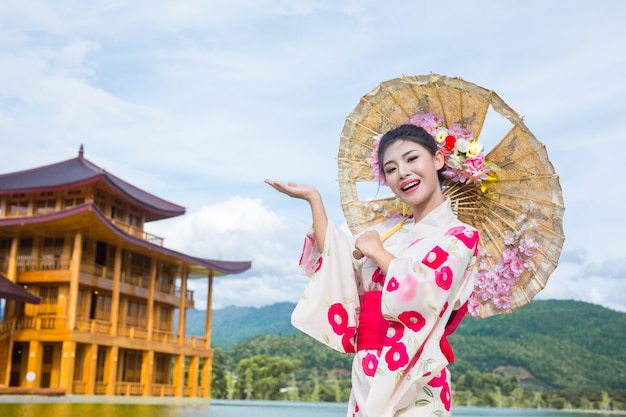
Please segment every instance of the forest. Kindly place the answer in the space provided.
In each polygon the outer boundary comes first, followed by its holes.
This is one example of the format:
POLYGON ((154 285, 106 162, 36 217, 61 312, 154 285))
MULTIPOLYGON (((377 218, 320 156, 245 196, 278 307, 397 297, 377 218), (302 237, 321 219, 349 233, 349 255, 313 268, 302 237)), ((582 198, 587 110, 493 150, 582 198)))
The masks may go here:
MULTIPOLYGON (((626 410, 626 314, 580 301, 536 301, 512 313, 484 319, 466 319, 450 339, 457 361, 451 365, 454 401, 458 405, 473 406, 601 410, 626 410)), ((285 324, 292 306, 281 304, 259 309, 229 310, 228 314, 214 316, 216 328, 230 328, 231 340, 217 332, 223 345, 215 347, 213 366, 212 398, 344 402, 348 400, 352 356, 335 352, 285 324), (269 328, 282 328, 283 335, 265 330, 264 320, 269 328), (252 326, 257 329, 257 335, 248 338, 231 335, 253 334, 252 326)))

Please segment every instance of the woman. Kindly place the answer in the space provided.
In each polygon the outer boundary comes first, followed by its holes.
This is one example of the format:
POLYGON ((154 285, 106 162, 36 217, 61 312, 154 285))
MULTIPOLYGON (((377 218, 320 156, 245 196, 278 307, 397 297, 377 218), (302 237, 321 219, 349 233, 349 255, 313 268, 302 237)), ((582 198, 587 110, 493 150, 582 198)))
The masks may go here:
POLYGON ((350 353, 355 351, 348 416, 371 417, 451 415, 450 373, 446 365, 454 359, 446 338, 456 327, 466 312, 468 299, 473 289, 472 271, 478 251, 478 232, 472 227, 459 221, 451 211, 450 202, 442 193, 441 184, 445 161, 444 151, 439 148, 434 138, 422 128, 412 125, 403 125, 388 132, 381 138, 378 153, 378 165, 382 178, 398 198, 412 209, 412 216, 390 219, 362 233, 354 241, 328 220, 319 192, 312 186, 266 180, 268 184, 288 196, 306 200, 312 210, 313 232, 307 236, 300 264, 300 270, 311 278, 304 295, 293 312, 292 321, 295 327, 337 350, 350 353), (381 242, 382 234, 391 235, 381 242))

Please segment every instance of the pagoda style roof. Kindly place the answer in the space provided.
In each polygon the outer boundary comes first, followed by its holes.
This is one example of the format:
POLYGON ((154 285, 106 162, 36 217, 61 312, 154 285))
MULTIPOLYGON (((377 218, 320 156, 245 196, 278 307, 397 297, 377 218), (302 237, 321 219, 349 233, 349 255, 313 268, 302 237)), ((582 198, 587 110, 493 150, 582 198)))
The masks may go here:
POLYGON ((0 175, 0 194, 29 193, 48 191, 54 191, 76 187, 99 182, 105 183, 118 194, 128 201, 142 208, 146 214, 146 221, 158 220, 178 216, 185 213, 185 208, 162 199, 134 186, 97 166, 84 158, 82 144, 78 156, 78 157, 57 163, 36 168, 0 175))
POLYGON ((214 260, 190 256, 147 241, 129 234, 112 224, 100 210, 95 203, 90 201, 72 208, 57 212, 37 216, 0 218, 0 230, 11 231, 11 235, 19 235, 19 229, 43 234, 52 233, 61 226, 65 231, 81 231, 88 232, 88 236, 96 238, 105 237, 110 241, 121 246, 130 247, 139 252, 150 254, 156 253, 174 263, 186 263, 189 267, 189 278, 198 278, 211 276, 219 276, 242 273, 250 269, 251 261, 226 261, 214 260))
POLYGON ((37 304, 41 303, 41 298, 31 293, 17 284, 11 281, 0 271, 0 298, 28 303, 37 304))

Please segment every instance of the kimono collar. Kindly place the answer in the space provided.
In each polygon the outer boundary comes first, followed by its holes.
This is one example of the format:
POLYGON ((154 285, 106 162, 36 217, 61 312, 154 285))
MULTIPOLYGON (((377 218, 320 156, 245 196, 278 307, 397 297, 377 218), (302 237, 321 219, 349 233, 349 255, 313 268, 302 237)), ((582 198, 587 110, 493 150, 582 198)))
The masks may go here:
POLYGON ((423 235, 433 231, 448 227, 452 223, 457 220, 451 209, 451 205, 449 197, 446 197, 444 201, 429 213, 421 220, 418 223, 414 224, 411 230, 421 235, 423 235))

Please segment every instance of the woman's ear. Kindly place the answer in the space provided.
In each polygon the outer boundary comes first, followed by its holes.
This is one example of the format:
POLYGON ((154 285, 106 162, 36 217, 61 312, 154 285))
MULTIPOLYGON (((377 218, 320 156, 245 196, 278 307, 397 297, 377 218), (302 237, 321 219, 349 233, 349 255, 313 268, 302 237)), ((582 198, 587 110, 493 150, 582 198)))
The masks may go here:
POLYGON ((444 151, 442 149, 438 149, 433 157, 436 169, 439 170, 444 167, 445 161, 444 151))

